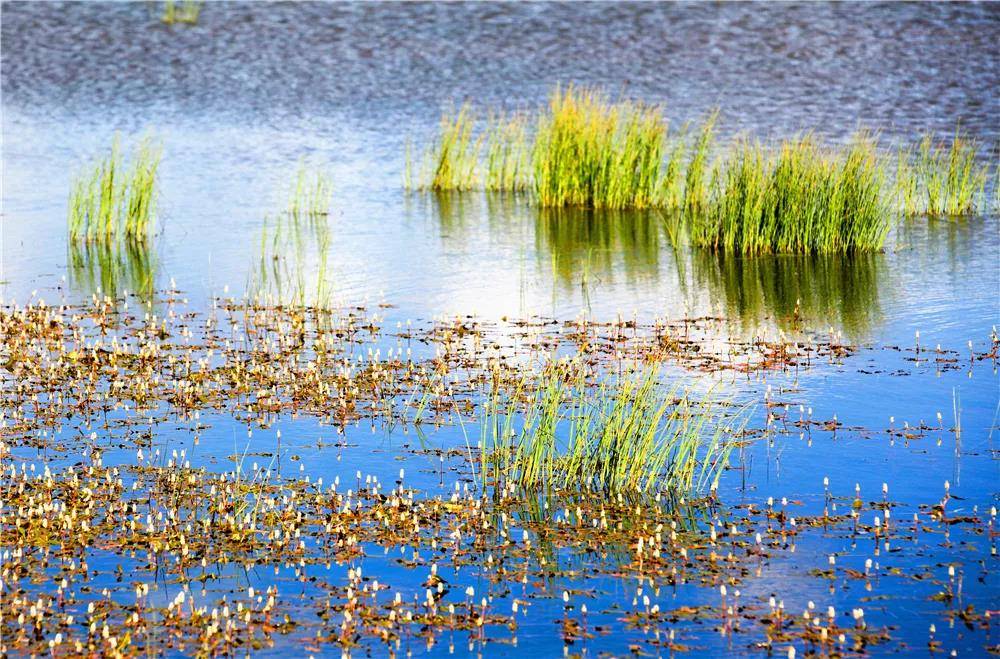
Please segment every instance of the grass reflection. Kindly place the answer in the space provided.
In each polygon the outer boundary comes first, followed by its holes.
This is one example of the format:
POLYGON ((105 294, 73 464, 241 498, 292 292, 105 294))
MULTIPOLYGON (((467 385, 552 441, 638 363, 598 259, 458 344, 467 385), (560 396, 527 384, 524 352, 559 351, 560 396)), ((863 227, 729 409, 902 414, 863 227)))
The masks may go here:
POLYGON ((155 290, 156 268, 156 259, 148 241, 82 242, 71 241, 69 247, 69 275, 73 286, 88 293, 98 293, 116 297, 127 291, 134 293, 146 302, 150 301, 155 290))
POLYGON ((822 329, 833 327, 854 338, 864 336, 880 321, 879 288, 883 278, 883 258, 881 254, 777 256, 746 257, 696 250, 691 253, 691 267, 696 287, 707 291, 714 305, 721 305, 727 317, 738 320, 745 326, 758 326, 770 319, 781 329, 788 331, 809 327, 822 329))

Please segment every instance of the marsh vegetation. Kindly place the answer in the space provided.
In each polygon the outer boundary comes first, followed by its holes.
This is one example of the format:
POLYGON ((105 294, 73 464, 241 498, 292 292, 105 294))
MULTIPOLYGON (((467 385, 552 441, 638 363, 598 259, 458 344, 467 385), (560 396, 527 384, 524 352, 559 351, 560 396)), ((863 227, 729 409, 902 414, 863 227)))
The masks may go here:
POLYGON ((70 193, 68 222, 70 242, 102 242, 109 243, 119 241, 142 242, 148 239, 155 216, 157 172, 161 157, 161 148, 150 138, 145 138, 137 144, 129 161, 122 156, 119 139, 116 135, 110 150, 77 176, 70 193))
POLYGON ((988 166, 979 163, 980 144, 957 131, 950 143, 936 143, 930 135, 923 137, 915 155, 905 148, 899 152, 894 169, 874 133, 861 131, 845 146, 824 145, 812 133, 767 145, 748 136, 724 146, 715 140, 719 112, 713 112, 698 126, 687 125, 671 133, 662 108, 628 100, 615 100, 595 88, 555 87, 548 105, 534 113, 508 116, 491 111, 481 126, 470 103, 442 116, 437 139, 426 150, 416 172, 408 150, 405 183, 407 188, 440 191, 485 190, 527 194, 540 207, 579 207, 599 209, 661 209, 669 221, 679 225, 693 246, 743 254, 869 252, 881 250, 895 214, 965 215, 982 208, 988 166))

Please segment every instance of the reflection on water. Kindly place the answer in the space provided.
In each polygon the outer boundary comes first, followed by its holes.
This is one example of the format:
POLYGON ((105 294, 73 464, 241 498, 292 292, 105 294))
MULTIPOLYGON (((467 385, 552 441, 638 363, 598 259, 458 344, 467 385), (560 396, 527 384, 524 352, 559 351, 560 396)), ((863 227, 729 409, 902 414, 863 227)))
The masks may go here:
POLYGON ((881 321, 882 315, 879 299, 884 269, 883 254, 774 256, 745 257, 702 250, 692 250, 690 260, 696 295, 706 290, 714 306, 722 308, 726 316, 733 320, 738 320, 746 327, 758 327, 772 322, 779 328, 786 331, 814 327, 830 326, 855 339, 863 338, 881 321))
POLYGON ((881 297, 891 288, 885 254, 849 255, 790 255, 744 257, 682 247, 670 238, 668 217, 657 211, 617 211, 571 208, 539 209, 522 200, 502 196, 452 193, 430 195, 430 210, 436 217, 444 241, 478 253, 482 242, 507 243, 520 257, 521 263, 534 261, 537 278, 551 286, 553 297, 579 294, 585 308, 589 308, 591 295, 620 282, 627 287, 649 289, 661 302, 662 314, 721 314, 742 331, 798 330, 835 328, 856 341, 867 338, 883 320, 881 297))
POLYGON ((662 246, 665 242, 663 235, 664 221, 662 213, 654 211, 618 211, 570 208, 534 208, 533 213, 536 252, 540 267, 550 265, 554 279, 566 286, 587 282, 592 278, 599 281, 611 281, 617 271, 623 273, 627 281, 658 277, 662 246))
POLYGON ((129 292, 135 294, 145 301, 150 301, 155 288, 156 270, 156 260, 149 241, 126 241, 120 244, 116 241, 112 243, 97 242, 80 244, 71 242, 69 249, 69 269, 71 285, 88 294, 102 294, 117 296, 129 292))

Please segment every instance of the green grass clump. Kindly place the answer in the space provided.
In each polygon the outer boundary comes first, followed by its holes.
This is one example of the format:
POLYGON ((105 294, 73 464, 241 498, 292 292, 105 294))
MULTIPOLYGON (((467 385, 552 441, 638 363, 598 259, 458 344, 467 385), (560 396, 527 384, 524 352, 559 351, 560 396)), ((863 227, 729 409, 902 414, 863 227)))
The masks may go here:
POLYGON ((884 169, 877 159, 874 140, 859 134, 847 148, 839 152, 825 152, 809 137, 782 143, 777 155, 770 155, 760 144, 747 141, 738 146, 724 165, 718 186, 706 211, 691 214, 688 218, 692 243, 698 246, 746 254, 872 251, 880 249, 888 229, 887 212, 883 202, 884 169))
POLYGON ((557 87, 551 96, 548 110, 540 115, 534 140, 534 186, 538 203, 544 207, 577 206, 614 209, 631 208, 647 208, 658 204, 658 189, 665 145, 666 127, 659 108, 630 102, 610 102, 604 94, 592 89, 579 89, 569 86, 564 90, 557 87))
POLYGON ((146 241, 154 217, 156 194, 156 178, 161 156, 160 149, 147 139, 139 144, 132 159, 132 167, 127 167, 121 155, 117 136, 109 154, 95 164, 90 173, 79 176, 71 189, 68 220, 70 242, 114 241, 123 237, 131 241, 146 241))
POLYGON ((441 118, 438 135, 434 143, 424 154, 418 181, 414 184, 412 180, 412 163, 407 159, 407 186, 439 191, 448 190, 456 190, 460 191, 473 189, 478 183, 477 169, 479 154, 482 142, 481 138, 474 138, 475 117, 469 104, 465 104, 456 112, 447 112, 441 118))
POLYGON ((329 215, 329 211, 332 195, 332 183, 328 175, 321 171, 310 171, 304 164, 300 164, 293 188, 288 208, 289 214, 295 218, 306 217, 315 218, 329 215))
POLYGON ((417 185, 407 149, 406 188, 460 191, 475 189, 527 192, 538 207, 669 211, 671 241, 686 227, 693 245, 738 253, 839 253, 880 250, 886 236, 894 201, 906 216, 918 213, 957 215, 974 212, 984 192, 989 167, 977 165, 977 143, 957 132, 950 144, 936 144, 927 136, 915 152, 904 149, 897 154, 894 181, 885 175, 892 156, 878 153, 876 139, 861 133, 846 146, 822 147, 811 137, 785 141, 775 152, 747 140, 721 150, 716 143, 717 110, 692 130, 685 129, 677 139, 669 134, 660 108, 630 101, 613 101, 599 90, 571 86, 554 88, 548 104, 531 119, 524 115, 490 114, 485 126, 477 128, 469 106, 443 116, 437 141, 426 153, 417 185), (484 140, 487 145, 484 165, 478 157, 484 140))
POLYGON ((167 0, 164 4, 164 11, 161 17, 161 21, 166 24, 184 23, 193 25, 197 23, 203 3, 201 0, 167 0))
POLYGON ((529 188, 531 178, 531 151, 528 142, 528 121, 523 115, 507 116, 500 114, 490 118, 488 122, 487 151, 487 166, 485 188, 490 191, 521 192, 529 188))
POLYGON ((977 202, 982 196, 988 175, 988 165, 977 165, 978 143, 957 130, 950 143, 936 142, 931 135, 925 135, 919 145, 916 156, 915 173, 910 177, 916 181, 910 185, 914 189, 912 201, 903 209, 909 214, 925 213, 931 215, 962 215, 974 213, 978 206, 977 202))
POLYGON ((714 144, 714 131, 719 111, 714 111, 703 124, 694 145, 685 176, 684 197, 684 208, 689 213, 695 213, 703 211, 708 207, 712 175, 710 168, 710 160, 714 144))
POLYGON ((641 491, 694 491, 717 483, 732 447, 725 436, 737 432, 738 419, 727 419, 708 400, 697 401, 682 391, 661 389, 655 370, 630 374, 589 385, 566 364, 552 367, 535 379, 524 379, 507 389, 496 388, 488 394, 482 414, 480 449, 483 480, 499 487, 512 483, 523 488, 550 487, 569 491, 583 487, 618 493, 641 491))
POLYGON ((900 148, 897 153, 897 160, 895 176, 895 188, 898 204, 904 215, 910 216, 920 213, 923 207, 921 203, 920 182, 917 170, 913 164, 912 150, 908 148, 900 148))

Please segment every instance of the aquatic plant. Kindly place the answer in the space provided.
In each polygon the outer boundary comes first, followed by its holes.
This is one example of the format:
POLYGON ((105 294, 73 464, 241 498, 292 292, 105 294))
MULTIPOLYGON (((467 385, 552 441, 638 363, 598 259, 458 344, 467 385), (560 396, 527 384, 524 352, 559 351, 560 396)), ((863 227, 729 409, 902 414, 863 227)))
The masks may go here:
POLYGON ((568 287, 584 284, 580 279, 582 269, 585 277, 591 273, 604 281, 611 281, 623 275, 629 281, 657 277, 661 254, 661 231, 670 225, 664 221, 663 212, 654 209, 640 210, 606 210, 570 207, 534 208, 534 234, 538 247, 539 266, 546 260, 550 261, 553 275, 568 287))
POLYGON ((915 176, 919 193, 918 201, 912 202, 907 210, 909 214, 921 212, 932 215, 962 215, 976 212, 978 198, 982 196, 988 174, 988 165, 977 165, 978 143, 957 129, 950 142, 936 142, 930 134, 925 135, 920 142, 916 155, 915 176))
POLYGON ((688 149, 686 141, 682 137, 668 141, 668 153, 666 162, 658 185, 659 189, 657 194, 658 206, 671 210, 678 210, 684 205, 685 175, 684 163, 686 159, 688 149))
POLYGON ((288 212, 294 218, 306 217, 314 219, 319 217, 328 215, 332 196, 332 183, 328 175, 321 171, 310 171, 305 163, 301 163, 298 170, 289 203, 288 212))
POLYGON ((708 206, 712 175, 710 168, 710 159, 714 144, 714 131, 718 116, 718 110, 711 113, 702 125, 695 142, 687 168, 685 179, 684 194, 684 208, 689 213, 697 213, 705 210, 708 206))
POLYGON ((332 236, 326 216, 310 216, 312 220, 307 223, 299 221, 299 215, 280 214, 272 219, 265 219, 260 236, 260 248, 256 266, 250 270, 247 285, 248 296, 260 303, 292 306, 299 308, 311 307, 320 310, 326 310, 332 307, 332 291, 328 270, 329 252, 332 236))
POLYGON ((850 340, 862 341, 881 318, 880 284, 884 274, 883 255, 878 253, 777 255, 747 256, 707 250, 692 250, 690 259, 694 289, 700 297, 707 291, 712 302, 728 318, 740 323, 744 328, 757 334, 764 328, 773 327, 782 331, 800 332, 811 327, 831 327, 843 332, 850 340))
POLYGON ((184 23, 185 24, 196 24, 199 18, 203 3, 203 0, 166 0, 164 4, 164 10, 160 20, 166 24, 184 23))
POLYGON ((602 93, 594 89, 557 88, 551 94, 548 110, 539 115, 533 150, 534 189, 538 203, 543 206, 581 206, 599 208, 646 208, 658 204, 657 194, 665 145, 666 127, 659 108, 635 102, 612 102, 602 93))
MULTIPOLYGON (((469 190, 475 187, 478 181, 477 167, 482 138, 474 136, 475 117, 470 105, 466 103, 456 112, 450 110, 442 115, 436 140, 424 153, 415 187, 419 189, 442 190, 469 190)), ((405 176, 412 186, 412 164, 408 159, 405 176)))
POLYGON ((884 205, 884 171, 877 157, 874 140, 861 133, 841 152, 823 151, 810 136, 783 142, 775 155, 770 154, 758 143, 743 141, 726 161, 718 185, 707 210, 688 214, 691 242, 696 246, 749 254, 774 252, 795 253, 873 251, 881 247, 888 229, 887 210, 884 205))
POLYGON ((483 476, 499 487, 510 481, 523 488, 551 487, 569 489, 588 486, 610 492, 629 492, 653 490, 692 491, 717 483, 733 445, 725 437, 739 432, 739 420, 730 426, 708 399, 698 401, 678 388, 662 391, 655 369, 603 380, 591 387, 566 365, 556 364, 536 380, 522 380, 509 390, 494 389, 488 395, 482 413, 480 446, 483 476))
POLYGON ((894 179, 895 191, 898 206, 904 215, 914 215, 920 212, 921 208, 920 197, 920 183, 917 171, 912 162, 912 149, 901 147, 897 152, 896 170, 894 179))
POLYGON ((148 138, 140 142, 132 158, 132 166, 128 169, 120 153, 119 141, 116 137, 108 154, 94 164, 89 174, 81 174, 73 184, 69 201, 68 225, 70 241, 112 241, 123 238, 133 241, 146 241, 155 213, 156 180, 161 154, 159 147, 148 138))
POLYGON ((492 191, 519 192, 529 189, 530 181, 531 150, 528 141, 528 132, 527 119, 521 115, 506 116, 501 113, 488 119, 487 156, 487 166, 485 182, 485 189, 492 191))

